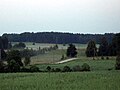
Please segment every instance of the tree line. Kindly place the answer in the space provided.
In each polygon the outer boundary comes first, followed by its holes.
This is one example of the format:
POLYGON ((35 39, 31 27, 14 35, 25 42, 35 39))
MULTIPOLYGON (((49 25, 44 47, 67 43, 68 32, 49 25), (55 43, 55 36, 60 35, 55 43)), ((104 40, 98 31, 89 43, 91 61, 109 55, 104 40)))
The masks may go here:
POLYGON ((3 34, 2 36, 6 37, 8 38, 10 42, 30 42, 45 43, 55 43, 62 44, 77 43, 86 44, 88 41, 93 40, 97 42, 95 43, 100 43, 100 38, 104 36, 105 36, 108 42, 111 42, 114 35, 113 33, 97 34, 81 34, 77 33, 79 34, 68 33, 52 32, 40 32, 36 33, 24 32, 25 33, 17 34, 3 34))

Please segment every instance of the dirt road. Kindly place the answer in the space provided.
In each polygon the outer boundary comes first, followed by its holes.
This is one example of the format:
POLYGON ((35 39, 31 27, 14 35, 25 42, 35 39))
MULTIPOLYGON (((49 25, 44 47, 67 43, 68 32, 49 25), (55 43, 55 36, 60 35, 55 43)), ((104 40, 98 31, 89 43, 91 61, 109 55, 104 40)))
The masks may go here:
POLYGON ((64 61, 55 62, 55 64, 59 64, 67 62, 78 59, 79 58, 69 58, 71 59, 62 60, 64 61))

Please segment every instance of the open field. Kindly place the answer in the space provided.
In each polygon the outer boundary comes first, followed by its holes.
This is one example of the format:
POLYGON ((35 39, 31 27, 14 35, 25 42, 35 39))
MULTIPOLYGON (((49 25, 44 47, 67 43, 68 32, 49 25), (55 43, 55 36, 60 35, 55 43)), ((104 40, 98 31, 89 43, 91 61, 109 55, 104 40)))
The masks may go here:
POLYGON ((115 60, 114 59, 108 60, 84 60, 76 59, 76 60, 65 63, 59 64, 40 64, 36 65, 41 69, 39 70, 46 70, 46 67, 49 66, 53 68, 58 68, 63 69, 63 67, 67 65, 68 66, 72 68, 73 66, 80 65, 81 66, 85 63, 89 64, 91 68, 91 71, 108 71, 108 69, 110 69, 114 70, 115 68, 115 60))
MULTIPOLYGON (((32 42, 23 42, 26 44, 26 48, 27 46, 30 50, 31 48, 37 50, 39 49, 39 47, 43 48, 53 46, 56 44, 52 44, 40 43, 35 43, 35 44, 34 46, 32 42)), ((87 47, 87 44, 73 44, 75 45, 77 49, 83 49, 87 47)), ((64 47, 63 44, 57 44, 60 50, 61 49, 68 49, 66 48, 70 45, 66 44, 64 47)), ((12 46, 13 45, 17 43, 19 42, 12 42, 12 46)), ((99 47, 99 44, 95 45, 98 47, 99 47)))
POLYGON ((0 90, 120 90, 120 71, 96 71, 94 72, 80 72, 62 73, 16 73, 0 74, 0 80, 1 82, 0 86, 0 90))
MULTIPOLYGON (((83 63, 86 63, 90 65, 91 71, 89 72, 72 72, 64 73, 60 72, 54 73, 56 72, 47 73, 49 72, 31 73, 1 73, 0 75, 0 79, 1 83, 0 86, 0 90, 120 90, 120 71, 115 70, 115 66, 116 60, 115 62, 115 57, 109 57, 109 60, 103 59, 105 60, 101 60, 99 56, 97 59, 96 57, 94 61, 92 58, 87 58, 85 55, 85 51, 86 45, 77 45, 79 46, 78 53, 78 59, 68 62, 60 64, 54 64, 54 62, 60 61, 61 56, 66 54, 66 49, 64 48, 60 48, 60 45, 58 50, 51 51, 45 54, 38 55, 31 58, 31 62, 32 66, 34 64, 41 70, 46 70, 46 67, 49 66, 53 68, 58 68, 63 69, 63 67, 67 65, 68 66, 71 68, 76 65, 83 65, 83 63)), ((35 48, 39 46, 38 44, 38 46, 34 45, 36 46, 32 48, 35 48)), ((48 45, 47 43, 48 47, 50 44, 48 45)), ((63 47, 62 44, 61 47, 63 47)), ((28 46, 30 45, 29 43, 28 46)), ((45 46, 44 44, 43 46, 45 46)))

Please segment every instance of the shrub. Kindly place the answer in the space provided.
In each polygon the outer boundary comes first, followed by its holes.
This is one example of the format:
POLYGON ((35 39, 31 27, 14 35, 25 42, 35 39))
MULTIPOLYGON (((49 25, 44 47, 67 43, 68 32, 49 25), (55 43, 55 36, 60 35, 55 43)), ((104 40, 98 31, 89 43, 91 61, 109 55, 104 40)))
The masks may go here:
POLYGON ((61 71, 66 72, 71 72, 72 71, 70 67, 68 66, 64 66, 63 70, 61 71))
POLYGON ((79 65, 75 65, 77 66, 74 66, 72 70, 75 71, 81 71, 81 69, 79 65))
POLYGON ((34 65, 30 67, 30 71, 33 72, 39 72, 40 71, 38 67, 34 65))
POLYGON ((20 70, 20 65, 13 59, 9 61, 11 62, 8 63, 8 68, 10 72, 19 72, 20 70))
POLYGON ((85 62, 82 66, 82 71, 90 71, 90 66, 86 63, 85 62))
POLYGON ((56 68, 55 71, 56 72, 61 72, 61 69, 60 68, 56 68))
POLYGON ((48 65, 46 69, 48 69, 46 70, 50 72, 51 71, 51 67, 49 66, 48 65))

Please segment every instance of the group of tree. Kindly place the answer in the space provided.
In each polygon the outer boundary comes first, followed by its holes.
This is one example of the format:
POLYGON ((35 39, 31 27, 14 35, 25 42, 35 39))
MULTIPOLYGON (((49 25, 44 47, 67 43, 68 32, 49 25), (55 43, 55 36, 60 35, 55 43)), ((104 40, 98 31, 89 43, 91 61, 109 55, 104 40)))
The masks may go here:
POLYGON ((88 45, 86 49, 86 56, 88 57, 101 56, 102 58, 103 60, 105 55, 107 58, 108 59, 107 55, 108 56, 116 56, 118 51, 119 51, 118 47, 116 47, 120 45, 117 45, 117 42, 119 41, 115 41, 119 39, 118 38, 119 34, 116 34, 113 38, 111 43, 109 43, 106 38, 107 37, 102 37, 101 40, 100 45, 97 49, 96 44, 96 42, 92 40, 88 42, 88 45))
POLYGON ((89 41, 91 40, 95 40, 97 42, 95 43, 100 43, 100 37, 105 36, 108 42, 112 42, 111 41, 114 35, 113 33, 99 34, 82 34, 76 33, 78 34, 69 33, 53 32, 40 32, 36 33, 24 32, 26 33, 16 34, 3 34, 3 36, 8 38, 10 42, 31 42, 46 43, 52 43, 56 44, 54 43, 58 44, 56 43, 62 44, 77 43, 85 44, 89 41))

